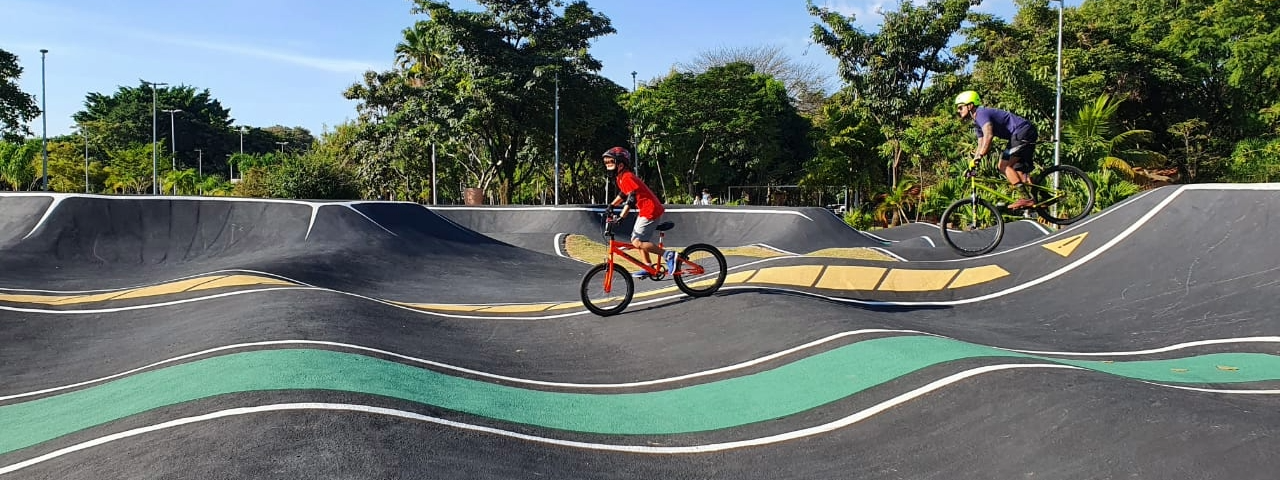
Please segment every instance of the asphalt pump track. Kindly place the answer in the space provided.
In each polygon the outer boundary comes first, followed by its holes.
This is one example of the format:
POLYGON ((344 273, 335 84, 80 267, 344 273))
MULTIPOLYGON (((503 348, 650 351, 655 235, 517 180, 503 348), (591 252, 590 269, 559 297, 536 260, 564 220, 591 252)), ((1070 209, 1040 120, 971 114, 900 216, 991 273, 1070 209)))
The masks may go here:
POLYGON ((1152 190, 1060 231, 1025 229, 987 257, 958 258, 937 247, 923 224, 872 232, 850 230, 823 209, 673 208, 672 247, 707 241, 727 250, 749 245, 773 250, 771 255, 732 254, 726 285, 712 298, 685 298, 668 282, 642 281, 633 305, 619 317, 597 318, 579 305, 576 287, 589 262, 563 252, 561 234, 598 235, 599 208, 588 206, 484 209, 428 208, 407 203, 0 194, 0 478, 1123 478, 1270 479, 1280 462, 1280 320, 1280 248, 1274 240, 1280 184, 1179 186, 1152 190), (847 259, 809 253, 831 248, 865 248, 883 255, 847 259))

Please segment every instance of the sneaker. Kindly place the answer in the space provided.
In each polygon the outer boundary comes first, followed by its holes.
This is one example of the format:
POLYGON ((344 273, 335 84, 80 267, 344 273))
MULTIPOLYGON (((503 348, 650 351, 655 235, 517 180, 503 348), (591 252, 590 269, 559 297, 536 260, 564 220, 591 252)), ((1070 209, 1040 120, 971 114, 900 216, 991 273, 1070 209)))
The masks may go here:
POLYGON ((647 279, 651 277, 648 272, 644 270, 638 270, 640 271, 633 272, 632 275, 635 279, 647 279))
POLYGON ((1014 210, 1024 209, 1032 207, 1035 203, 1031 200, 1026 198, 1022 198, 1013 203, 1014 204, 1009 205, 1009 209, 1014 210))
POLYGON ((674 272, 676 268, 677 260, 677 256, 676 252, 672 250, 669 250, 664 253, 664 258, 666 262, 666 268, 668 273, 674 272))

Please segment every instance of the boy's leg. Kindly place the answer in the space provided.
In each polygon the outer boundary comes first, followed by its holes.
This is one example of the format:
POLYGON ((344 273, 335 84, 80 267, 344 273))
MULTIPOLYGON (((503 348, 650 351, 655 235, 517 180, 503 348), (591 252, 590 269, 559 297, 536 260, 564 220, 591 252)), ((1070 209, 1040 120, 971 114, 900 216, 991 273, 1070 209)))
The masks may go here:
POLYGON ((650 255, 652 253, 658 255, 661 260, 662 251, 651 241, 656 228, 656 223, 652 220, 642 216, 637 216, 632 235, 632 244, 635 248, 643 253, 643 259, 646 265, 653 265, 650 255))

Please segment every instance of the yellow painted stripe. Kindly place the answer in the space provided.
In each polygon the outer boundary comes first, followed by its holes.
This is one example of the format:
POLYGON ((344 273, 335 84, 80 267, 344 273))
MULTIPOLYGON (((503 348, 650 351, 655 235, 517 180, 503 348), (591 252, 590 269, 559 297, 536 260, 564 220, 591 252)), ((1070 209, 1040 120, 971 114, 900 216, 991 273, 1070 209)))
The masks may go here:
POLYGON ((0 294, 0 301, 19 303, 30 303, 50 305, 68 305, 128 299, 133 299, 167 295, 189 291, 205 290, 219 288, 258 285, 288 286, 296 284, 276 279, 249 275, 218 275, 187 279, 151 286, 85 295, 58 295, 0 294))
POLYGON ((267 285, 272 286, 293 286, 297 284, 290 282, 273 278, 248 275, 232 275, 214 279, 206 283, 200 284, 190 289, 192 291, 204 290, 218 288, 230 287, 267 285))
POLYGON ((901 291, 905 292, 920 291, 934 291, 944 289, 949 282, 959 271, 958 269, 942 270, 927 270, 891 269, 878 289, 882 291, 901 291))
POLYGON ((1010 273, 997 265, 988 265, 984 266, 964 269, 960 273, 951 283, 949 288, 953 289, 966 287, 987 282, 1010 275, 1010 273))
POLYGON ((850 266, 829 266, 815 285, 818 288, 838 290, 874 290, 888 269, 880 267, 850 266))
POLYGON ((1082 244, 1084 239, 1089 234, 1087 232, 1058 241, 1043 245, 1043 247, 1063 257, 1068 257, 1078 246, 1082 244))
POLYGON ((489 306, 478 311, 486 313, 521 313, 542 312, 555 305, 550 303, 541 303, 537 304, 519 304, 497 305, 489 306))
POLYGON ((751 279, 755 275, 757 271, 755 270, 747 270, 727 275, 726 279, 726 283, 745 283, 751 279))
POLYGON ((797 266, 773 267, 762 269, 751 279, 751 283, 763 283, 800 286, 812 286, 822 272, 823 266, 819 265, 802 265, 797 266))

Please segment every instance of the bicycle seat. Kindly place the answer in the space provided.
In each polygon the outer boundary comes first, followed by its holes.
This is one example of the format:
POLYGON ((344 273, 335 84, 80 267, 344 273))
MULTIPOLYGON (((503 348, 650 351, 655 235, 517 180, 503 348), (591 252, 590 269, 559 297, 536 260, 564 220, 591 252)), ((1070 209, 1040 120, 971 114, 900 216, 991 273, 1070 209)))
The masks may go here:
POLYGON ((657 231, 665 231, 669 230, 674 227, 674 222, 670 221, 666 221, 657 225, 656 228, 657 231))

